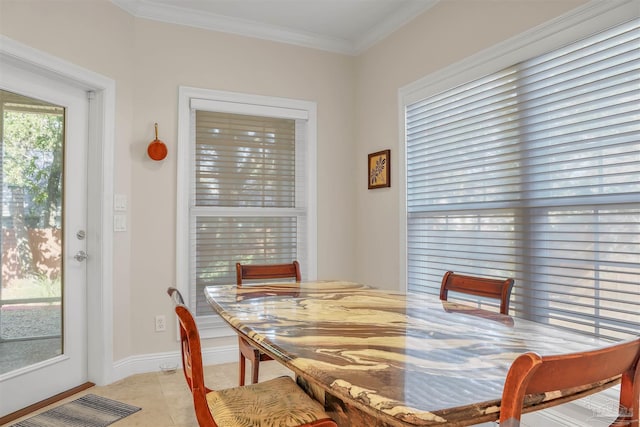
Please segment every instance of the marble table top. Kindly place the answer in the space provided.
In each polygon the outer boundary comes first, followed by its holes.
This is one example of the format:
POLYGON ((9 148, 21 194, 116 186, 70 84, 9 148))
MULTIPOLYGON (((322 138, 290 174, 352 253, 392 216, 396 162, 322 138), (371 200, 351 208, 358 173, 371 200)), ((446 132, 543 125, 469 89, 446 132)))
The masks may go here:
MULTIPOLYGON (((310 382, 384 421, 381 425, 415 426, 434 425, 468 425, 498 418, 500 400, 505 376, 513 360, 524 352, 535 351, 543 355, 584 351, 611 344, 591 337, 512 317, 440 300, 431 295, 392 293, 349 282, 328 281, 257 286, 226 286, 206 287, 205 294, 213 309, 238 332, 256 343, 270 355, 310 382)), ((567 399, 568 391, 529 397, 524 406, 535 402, 567 399)))

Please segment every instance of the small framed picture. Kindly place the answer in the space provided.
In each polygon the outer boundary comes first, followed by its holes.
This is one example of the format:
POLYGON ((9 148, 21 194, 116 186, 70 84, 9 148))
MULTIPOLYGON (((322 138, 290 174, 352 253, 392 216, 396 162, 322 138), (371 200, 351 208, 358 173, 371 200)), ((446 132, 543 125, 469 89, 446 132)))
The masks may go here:
POLYGON ((385 150, 373 153, 368 155, 368 188, 373 189, 377 188, 390 187, 390 150, 385 150))

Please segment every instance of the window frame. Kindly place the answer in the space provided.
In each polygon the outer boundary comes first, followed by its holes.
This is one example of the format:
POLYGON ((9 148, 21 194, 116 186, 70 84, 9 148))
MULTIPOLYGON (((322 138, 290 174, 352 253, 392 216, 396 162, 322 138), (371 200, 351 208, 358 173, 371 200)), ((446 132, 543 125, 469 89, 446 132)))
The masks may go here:
MULTIPOLYGON (((307 259, 305 277, 313 281, 317 276, 317 168, 316 164, 317 138, 317 107, 316 102, 231 92, 180 86, 178 100, 177 184, 176 217, 176 275, 177 287, 183 294, 190 307, 194 304, 195 298, 191 291, 194 273, 191 269, 190 254, 190 193, 195 163, 194 146, 191 118, 192 105, 213 111, 221 111, 230 113, 302 119, 306 120, 304 140, 305 148, 304 193, 307 218, 305 236, 307 259)), ((236 335, 223 320, 212 311, 209 316, 197 316, 196 320, 203 339, 236 335)), ((233 212, 233 209, 221 208, 221 211, 233 212)))
POLYGON ((400 195, 399 231, 400 241, 399 251, 400 290, 406 292, 408 288, 408 273, 407 246, 408 242, 407 205, 406 110, 407 106, 451 88, 480 78, 526 60, 566 45, 640 16, 640 11, 632 0, 622 0, 609 2, 592 1, 570 12, 491 47, 402 87, 398 91, 399 155, 399 181, 400 195))

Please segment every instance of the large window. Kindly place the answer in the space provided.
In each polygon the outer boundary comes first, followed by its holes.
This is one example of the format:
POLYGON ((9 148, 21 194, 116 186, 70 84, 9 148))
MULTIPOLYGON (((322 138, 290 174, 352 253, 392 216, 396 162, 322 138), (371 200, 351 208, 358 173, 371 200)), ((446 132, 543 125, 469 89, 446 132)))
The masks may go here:
POLYGON ((511 314, 612 339, 625 339, 640 330, 640 53, 640 21, 636 19, 552 51, 406 105, 406 247, 409 290, 436 294, 445 270, 468 274, 515 278, 511 314))
POLYGON ((189 285, 185 291, 198 317, 210 316, 212 312, 204 297, 204 286, 232 284, 236 281, 235 263, 289 263, 295 259, 299 261, 304 278, 314 277, 315 271, 313 225, 315 221, 310 202, 314 178, 311 173, 309 154, 313 147, 314 104, 217 92, 200 91, 185 88, 182 94, 184 107, 181 119, 189 125, 184 127, 188 135, 187 148, 182 151, 184 169, 180 173, 184 204, 179 204, 179 236, 185 244, 179 255, 182 275, 189 285))

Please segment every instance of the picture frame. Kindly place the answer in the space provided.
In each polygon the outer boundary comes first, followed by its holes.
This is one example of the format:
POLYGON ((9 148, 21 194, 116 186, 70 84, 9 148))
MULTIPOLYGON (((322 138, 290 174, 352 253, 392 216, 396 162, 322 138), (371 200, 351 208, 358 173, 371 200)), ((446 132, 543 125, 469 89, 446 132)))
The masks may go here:
POLYGON ((380 151, 368 154, 368 189, 372 189, 390 187, 390 149, 380 151))

